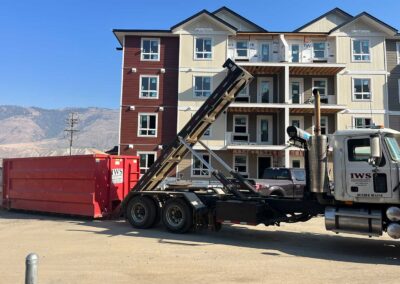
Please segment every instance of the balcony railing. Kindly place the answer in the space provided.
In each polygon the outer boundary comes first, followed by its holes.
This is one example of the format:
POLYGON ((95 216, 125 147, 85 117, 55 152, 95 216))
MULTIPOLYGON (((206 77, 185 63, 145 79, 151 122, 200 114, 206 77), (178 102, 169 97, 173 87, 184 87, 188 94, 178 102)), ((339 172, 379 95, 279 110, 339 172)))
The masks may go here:
MULTIPOLYGON (((250 134, 238 133, 230 132, 226 132, 225 135, 225 146, 234 145, 270 145, 273 143, 269 142, 265 142, 255 141, 256 140, 250 138, 250 134)), ((270 141, 272 141, 272 137, 270 137, 270 141)))
POLYGON ((270 62, 274 63, 279 62, 317 63, 323 63, 327 62, 331 63, 335 63, 335 54, 331 49, 329 41, 324 41, 305 43, 295 43, 288 41, 288 42, 276 39, 272 40, 239 40, 235 39, 228 42, 228 53, 230 58, 237 61, 260 62, 270 62), (296 46, 297 50, 293 50, 294 46, 296 46))
MULTIPOLYGON (((236 97, 234 101, 234 103, 238 103, 242 106, 247 104, 251 105, 253 104, 257 104, 268 108, 270 104, 282 104, 286 105, 288 103, 280 102, 275 100, 269 103, 260 102, 254 99, 255 96, 249 96, 247 97, 236 97)), ((304 99, 304 97, 302 96, 292 96, 290 104, 298 105, 307 104, 312 104, 313 102, 313 98, 304 99)), ((329 95, 327 96, 321 96, 321 104, 323 105, 330 104, 328 105, 337 104, 336 95, 329 95)), ((232 105, 233 108, 236 105, 232 105)))

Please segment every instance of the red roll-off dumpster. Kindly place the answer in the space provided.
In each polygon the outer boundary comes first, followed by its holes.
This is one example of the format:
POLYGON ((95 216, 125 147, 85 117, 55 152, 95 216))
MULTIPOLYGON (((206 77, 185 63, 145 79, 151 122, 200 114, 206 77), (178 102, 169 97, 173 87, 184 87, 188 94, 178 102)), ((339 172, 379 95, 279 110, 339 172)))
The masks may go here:
POLYGON ((91 155, 24 158, 3 159, 3 206, 8 209, 16 209, 86 216, 97 218, 104 217, 116 213, 122 200, 140 178, 139 157, 133 156, 115 156, 99 154, 91 155))

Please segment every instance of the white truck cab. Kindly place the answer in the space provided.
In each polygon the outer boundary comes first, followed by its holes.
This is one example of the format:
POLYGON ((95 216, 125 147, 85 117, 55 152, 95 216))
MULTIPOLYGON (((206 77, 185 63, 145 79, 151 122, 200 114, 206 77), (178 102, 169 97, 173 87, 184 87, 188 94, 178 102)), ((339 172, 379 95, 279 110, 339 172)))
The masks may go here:
POLYGON ((386 128, 377 129, 371 128, 365 129, 341 130, 334 133, 331 138, 330 145, 333 149, 334 189, 334 199, 340 201, 348 201, 359 203, 400 204, 400 147, 398 143, 400 136, 400 132, 386 128), (371 147, 374 139, 379 142, 378 150, 379 156, 373 161, 371 147))

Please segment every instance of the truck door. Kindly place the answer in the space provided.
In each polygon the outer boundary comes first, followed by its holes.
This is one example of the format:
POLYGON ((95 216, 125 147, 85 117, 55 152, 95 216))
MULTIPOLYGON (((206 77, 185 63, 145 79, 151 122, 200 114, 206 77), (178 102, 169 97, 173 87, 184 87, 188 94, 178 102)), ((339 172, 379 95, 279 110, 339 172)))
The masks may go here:
POLYGON ((387 198, 391 198, 391 192, 387 189, 392 187, 391 186, 390 164, 385 156, 385 151, 383 152, 381 161, 376 171, 374 166, 371 165, 368 161, 370 157, 371 150, 370 145, 370 139, 369 135, 364 137, 348 138, 346 142, 347 151, 346 164, 346 190, 348 196, 356 198, 375 198, 380 197, 387 198))

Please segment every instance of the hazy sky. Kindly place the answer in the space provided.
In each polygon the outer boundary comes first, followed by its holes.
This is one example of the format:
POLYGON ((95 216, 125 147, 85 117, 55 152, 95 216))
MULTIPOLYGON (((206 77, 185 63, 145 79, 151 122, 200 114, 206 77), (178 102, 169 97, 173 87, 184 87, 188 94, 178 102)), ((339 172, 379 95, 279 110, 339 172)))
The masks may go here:
POLYGON ((400 0, 310 0, 296 1, 292 0, 280 1, 223 1, 217 0, 189 1, 167 1, 155 0, 151 1, 99 0, 0 0, 0 34, 2 39, 0 43, 0 104, 31 106, 49 108, 94 106, 98 107, 119 108, 120 95, 121 52, 114 49, 119 45, 111 31, 115 28, 148 29, 166 29, 203 9, 213 11, 222 6, 226 6, 259 25, 271 31, 290 31, 300 26, 337 6, 353 15, 366 11, 395 28, 400 29, 400 0))

